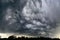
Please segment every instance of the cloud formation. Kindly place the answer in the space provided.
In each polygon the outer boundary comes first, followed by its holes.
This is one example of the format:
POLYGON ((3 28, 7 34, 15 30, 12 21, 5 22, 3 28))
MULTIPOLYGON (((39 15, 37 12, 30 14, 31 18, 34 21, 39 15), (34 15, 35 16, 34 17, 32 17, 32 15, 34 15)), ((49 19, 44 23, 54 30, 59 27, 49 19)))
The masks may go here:
POLYGON ((59 22, 60 16, 59 17, 60 13, 59 11, 60 11, 59 7, 60 9, 59 5, 60 7, 60 2, 59 4, 60 1, 58 0, 53 1, 55 0, 22 0, 24 1, 20 0, 5 0, 7 1, 1 0, 2 8, 3 9, 0 9, 1 10, 2 10, 1 14, 2 14, 0 18, 1 18, 0 23, 1 21, 0 25, 0 29, 1 31, 0 32, 11 32, 15 33, 15 32, 23 34, 35 35, 33 36, 37 35, 35 36, 48 36, 46 37, 53 35, 53 31, 54 31, 57 25, 57 22, 59 22))

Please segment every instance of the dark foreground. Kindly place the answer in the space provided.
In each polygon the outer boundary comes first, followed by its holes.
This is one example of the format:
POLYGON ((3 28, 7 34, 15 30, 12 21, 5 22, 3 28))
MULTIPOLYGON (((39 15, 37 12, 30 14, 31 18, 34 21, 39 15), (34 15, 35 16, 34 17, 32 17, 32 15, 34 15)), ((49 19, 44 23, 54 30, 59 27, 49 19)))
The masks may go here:
POLYGON ((56 38, 50 38, 40 37, 34 38, 30 37, 32 38, 24 37, 20 37, 16 38, 15 36, 10 36, 7 38, 0 38, 0 40, 60 40, 60 39, 56 38))

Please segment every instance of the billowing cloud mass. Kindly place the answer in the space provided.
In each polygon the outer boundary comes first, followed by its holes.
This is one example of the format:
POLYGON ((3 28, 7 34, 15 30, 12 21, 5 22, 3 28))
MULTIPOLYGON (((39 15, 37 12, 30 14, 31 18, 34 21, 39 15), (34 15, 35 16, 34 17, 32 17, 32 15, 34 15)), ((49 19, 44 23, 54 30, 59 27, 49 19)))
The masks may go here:
POLYGON ((29 35, 38 36, 50 37, 54 37, 56 33, 55 30, 56 32, 58 28, 60 28, 58 24, 59 24, 60 20, 59 22, 60 18, 60 0, 1 0, 0 5, 0 33, 14 33, 25 34, 29 35))

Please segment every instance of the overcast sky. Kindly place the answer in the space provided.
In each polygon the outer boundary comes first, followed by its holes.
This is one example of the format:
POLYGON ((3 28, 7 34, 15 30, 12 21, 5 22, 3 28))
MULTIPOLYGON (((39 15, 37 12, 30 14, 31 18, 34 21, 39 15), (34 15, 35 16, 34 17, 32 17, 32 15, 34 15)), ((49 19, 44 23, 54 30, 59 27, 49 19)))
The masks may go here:
POLYGON ((16 33, 29 35, 38 36, 51 37, 56 37, 58 33, 60 36, 60 32, 59 29, 60 31, 60 26, 58 25, 60 25, 59 21, 60 23, 60 0, 1 0, 0 5, 0 33, 16 33))

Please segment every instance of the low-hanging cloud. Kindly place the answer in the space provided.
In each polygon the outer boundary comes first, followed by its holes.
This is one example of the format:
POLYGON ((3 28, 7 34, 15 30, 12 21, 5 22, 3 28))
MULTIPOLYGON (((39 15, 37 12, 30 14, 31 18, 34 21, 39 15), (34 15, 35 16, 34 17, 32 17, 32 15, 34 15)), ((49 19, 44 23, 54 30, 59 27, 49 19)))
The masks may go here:
POLYGON ((33 34, 37 36, 39 35, 40 36, 49 36, 53 35, 54 32, 52 31, 56 30, 57 26, 56 28, 58 22, 60 22, 59 19, 60 21, 60 15, 59 17, 60 13, 60 8, 59 10, 60 6, 60 2, 59 4, 60 0, 22 0, 24 1, 20 0, 15 0, 11 1, 9 0, 3 1, 5 0, 1 1, 2 5, 2 9, 1 8, 0 10, 2 10, 1 14, 2 14, 2 17, 0 21, 1 22, 0 25, 0 29, 1 31, 0 32, 11 32, 16 33, 14 32, 20 33, 32 35, 33 34))

